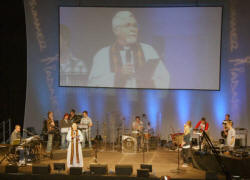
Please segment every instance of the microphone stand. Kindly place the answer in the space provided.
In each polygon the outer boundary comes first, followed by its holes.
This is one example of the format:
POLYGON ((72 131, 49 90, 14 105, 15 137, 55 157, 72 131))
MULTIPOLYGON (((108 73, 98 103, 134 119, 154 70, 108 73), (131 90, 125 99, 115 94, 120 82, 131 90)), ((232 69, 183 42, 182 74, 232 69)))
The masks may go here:
POLYGON ((184 171, 186 170, 180 169, 180 149, 179 151, 180 141, 179 143, 180 139, 178 136, 177 139, 178 137, 177 142, 177 162, 178 160, 177 165, 177 169, 170 171, 173 173, 174 173, 178 174, 183 172, 184 171))

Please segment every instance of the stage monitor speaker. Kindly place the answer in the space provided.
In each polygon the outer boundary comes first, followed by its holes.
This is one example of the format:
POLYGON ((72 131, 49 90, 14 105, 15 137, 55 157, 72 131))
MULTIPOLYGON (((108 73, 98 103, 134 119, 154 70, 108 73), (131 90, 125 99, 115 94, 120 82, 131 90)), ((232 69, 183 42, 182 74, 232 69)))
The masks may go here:
POLYGON ((6 165, 5 168, 5 173, 17 173, 18 171, 18 166, 14 165, 6 165))
POLYGON ((147 169, 137 169, 137 177, 149 177, 149 170, 147 169))
POLYGON ((82 175, 82 168, 80 167, 71 167, 70 170, 70 175, 82 175))
POLYGON ((54 170, 60 171, 64 171, 65 169, 65 163, 55 163, 53 164, 54 166, 54 170))
POLYGON ((90 164, 90 170, 91 174, 98 175, 106 175, 108 171, 108 167, 107 164, 101 164, 103 165, 99 164, 90 164))
POLYGON ((151 171, 152 173, 152 165, 148 164, 141 164, 140 168, 141 166, 141 169, 148 169, 150 173, 151 171))
POLYGON ((115 168, 115 174, 118 175, 122 175, 129 176, 133 173, 133 169, 132 165, 116 165, 115 168))
POLYGON ((50 174, 51 168, 49 164, 45 165, 33 165, 32 168, 32 174, 50 174))

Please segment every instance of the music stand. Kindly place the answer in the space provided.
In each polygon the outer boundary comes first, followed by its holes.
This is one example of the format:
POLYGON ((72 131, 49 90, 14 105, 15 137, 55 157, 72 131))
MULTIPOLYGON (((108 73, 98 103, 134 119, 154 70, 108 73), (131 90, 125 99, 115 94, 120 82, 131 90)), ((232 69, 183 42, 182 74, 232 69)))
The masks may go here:
POLYGON ((186 171, 182 169, 180 169, 180 150, 179 152, 180 141, 179 143, 180 139, 178 136, 177 141, 177 158, 178 160, 177 165, 177 169, 172 170, 169 172, 177 174, 184 172, 186 171))

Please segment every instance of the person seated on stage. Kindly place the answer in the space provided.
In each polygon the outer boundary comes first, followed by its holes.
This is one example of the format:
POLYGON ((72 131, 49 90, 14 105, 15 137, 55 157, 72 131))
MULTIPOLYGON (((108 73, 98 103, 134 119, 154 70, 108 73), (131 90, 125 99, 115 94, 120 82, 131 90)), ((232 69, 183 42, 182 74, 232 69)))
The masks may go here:
POLYGON ((66 138, 69 143, 67 151, 67 166, 68 168, 73 167, 83 167, 83 158, 82 153, 81 142, 83 141, 83 137, 81 131, 77 129, 77 124, 75 123, 73 123, 70 130, 68 131, 67 136, 66 138))
MULTIPOLYGON (((10 144, 14 146, 15 145, 16 145, 20 144, 21 140, 21 132, 20 134, 21 127, 20 125, 16 125, 14 130, 11 135, 10 140, 10 144)), ((22 148, 18 148, 18 150, 20 154, 18 165, 19 166, 23 165, 25 164, 24 151, 22 148)))
POLYGON ((141 147, 141 138, 143 130, 143 123, 140 119, 140 116, 136 116, 136 120, 132 123, 132 127, 133 133, 136 137, 137 139, 137 151, 139 151, 141 147))
POLYGON ((187 167, 190 162, 190 150, 189 152, 190 148, 191 141, 192 131, 192 125, 191 121, 187 121, 185 125, 184 123, 184 134, 182 146, 182 150, 181 155, 183 159, 183 163, 182 167, 187 167))
POLYGON ((206 122, 206 118, 204 117, 202 117, 200 121, 196 124, 195 129, 199 129, 200 132, 204 132, 203 131, 207 132, 209 128, 209 124, 206 122))
POLYGON ((69 119, 69 114, 67 113, 65 113, 64 117, 61 121, 60 119, 60 123, 59 126, 60 124, 61 134, 61 149, 66 149, 67 147, 66 142, 66 138, 68 130, 71 126, 71 121, 69 119))
POLYGON ((221 131, 221 135, 224 140, 227 138, 228 132, 227 124, 228 122, 232 122, 232 120, 230 120, 230 116, 231 115, 227 114, 225 115, 225 119, 222 124, 223 126, 223 131, 221 131))
POLYGON ((47 128, 48 138, 46 152, 49 153, 51 152, 53 143, 53 139, 55 131, 55 124, 53 114, 53 112, 49 111, 48 114, 48 118, 46 124, 47 122, 47 128))
POLYGON ((232 121, 228 121, 227 124, 228 132, 227 137, 227 141, 226 145, 229 146, 230 150, 232 150, 234 148, 235 144, 235 140, 236 132, 234 128, 233 127, 233 123, 232 121))
POLYGON ((69 118, 72 124, 73 123, 78 123, 77 120, 78 119, 76 113, 75 115, 75 110, 73 109, 71 109, 69 118))
POLYGON ((91 139, 91 128, 93 125, 92 121, 90 117, 88 117, 88 113, 87 111, 83 111, 83 118, 81 120, 80 125, 82 125, 82 129, 83 141, 83 149, 85 146, 85 142, 87 138, 89 144, 89 148, 92 148, 91 139))

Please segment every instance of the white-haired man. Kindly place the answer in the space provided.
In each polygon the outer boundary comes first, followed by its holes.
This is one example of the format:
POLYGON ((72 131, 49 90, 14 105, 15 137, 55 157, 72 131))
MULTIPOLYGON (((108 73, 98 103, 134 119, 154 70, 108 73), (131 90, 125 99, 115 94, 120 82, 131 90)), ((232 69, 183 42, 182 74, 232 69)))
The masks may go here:
POLYGON ((142 88, 169 88, 169 74, 165 66, 158 55, 154 48, 147 44, 141 43, 138 42, 138 29, 137 22, 133 14, 129 11, 120 11, 116 13, 112 20, 112 25, 113 31, 116 37, 116 40, 113 45, 106 47, 102 48, 94 57, 92 68, 90 72, 89 77, 88 85, 96 87, 111 87, 142 88))

